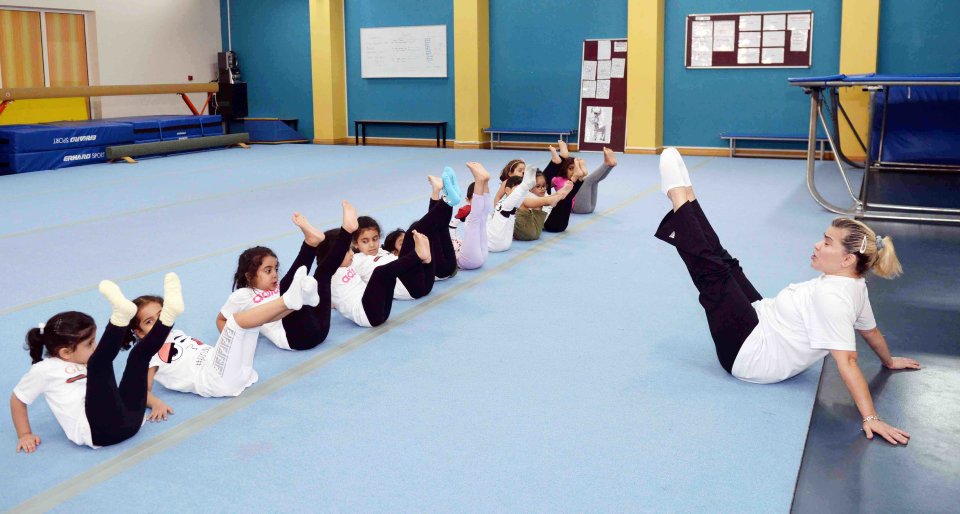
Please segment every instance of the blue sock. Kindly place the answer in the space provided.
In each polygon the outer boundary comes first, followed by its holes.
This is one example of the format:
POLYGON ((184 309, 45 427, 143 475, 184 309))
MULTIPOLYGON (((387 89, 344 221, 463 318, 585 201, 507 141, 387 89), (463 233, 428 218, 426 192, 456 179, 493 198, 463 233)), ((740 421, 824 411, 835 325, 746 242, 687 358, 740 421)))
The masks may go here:
POLYGON ((454 206, 458 205, 461 201, 461 194, 454 170, 449 167, 445 167, 442 176, 444 201, 449 205, 454 206))

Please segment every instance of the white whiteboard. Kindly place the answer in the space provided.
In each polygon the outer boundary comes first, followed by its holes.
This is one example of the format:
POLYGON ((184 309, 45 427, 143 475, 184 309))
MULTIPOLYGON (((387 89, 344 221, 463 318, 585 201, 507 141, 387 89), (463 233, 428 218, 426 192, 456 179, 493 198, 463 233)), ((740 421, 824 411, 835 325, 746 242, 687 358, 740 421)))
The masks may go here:
POLYGON ((361 78, 426 77, 447 77, 447 60, 446 25, 433 25, 431 26, 415 26, 372 28, 360 28, 361 53, 361 78))

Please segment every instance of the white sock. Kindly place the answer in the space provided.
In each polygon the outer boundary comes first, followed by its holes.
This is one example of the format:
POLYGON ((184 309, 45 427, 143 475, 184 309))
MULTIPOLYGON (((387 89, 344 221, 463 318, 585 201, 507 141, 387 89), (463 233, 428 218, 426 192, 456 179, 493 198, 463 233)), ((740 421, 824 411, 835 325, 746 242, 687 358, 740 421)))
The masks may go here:
POLYGON ((161 323, 168 327, 172 327, 176 319, 184 310, 184 302, 182 292, 182 287, 178 276, 174 273, 167 273, 164 278, 164 303, 158 318, 161 323))
POLYGON ((682 158, 677 150, 672 147, 667 147, 660 156, 659 169, 661 177, 661 190, 665 195, 671 188, 691 186, 688 172, 682 158))
POLYGON ((114 326, 121 327, 127 327, 138 311, 136 305, 125 297, 117 284, 108 280, 102 280, 99 285, 99 292, 111 303, 112 311, 110 321, 114 326))
POLYGON ((304 299, 302 282, 306 275, 306 266, 302 266, 296 270, 293 280, 289 288, 282 296, 283 301, 286 307, 291 310, 298 310, 303 307, 304 299))
POLYGON ((315 278, 311 276, 305 276, 302 281, 303 303, 305 306, 316 307, 319 303, 320 299, 318 291, 318 284, 315 278))

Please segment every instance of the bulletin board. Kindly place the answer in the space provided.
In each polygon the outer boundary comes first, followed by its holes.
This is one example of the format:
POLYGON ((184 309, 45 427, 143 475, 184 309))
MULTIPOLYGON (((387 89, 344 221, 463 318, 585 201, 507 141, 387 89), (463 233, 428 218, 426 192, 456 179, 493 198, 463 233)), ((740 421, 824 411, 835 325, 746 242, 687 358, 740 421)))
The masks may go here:
POLYGON ((686 16, 686 37, 685 66, 689 69, 732 68, 798 68, 811 67, 812 61, 813 11, 782 11, 715 14, 694 14, 686 16))
POLYGON ((447 77, 447 56, 446 25, 435 25, 431 26, 416 26, 360 28, 361 60, 361 78, 396 78, 447 77))
POLYGON ((579 151, 601 151, 606 146, 617 152, 623 152, 625 147, 627 84, 626 73, 627 51, 627 39, 584 40, 581 63, 581 87, 578 132, 579 151))

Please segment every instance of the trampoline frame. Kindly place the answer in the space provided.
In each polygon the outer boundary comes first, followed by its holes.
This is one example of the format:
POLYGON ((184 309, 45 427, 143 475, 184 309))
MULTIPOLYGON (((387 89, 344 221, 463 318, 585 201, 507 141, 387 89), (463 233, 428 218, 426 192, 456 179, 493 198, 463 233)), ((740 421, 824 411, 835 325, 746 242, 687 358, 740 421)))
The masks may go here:
POLYGON ((891 86, 951 86, 960 87, 960 78, 942 78, 930 77, 914 80, 887 80, 876 78, 853 79, 837 75, 826 80, 804 79, 790 79, 791 85, 801 87, 811 98, 808 135, 806 180, 808 189, 815 200, 826 209, 838 214, 871 219, 949 223, 960 223, 960 209, 951 208, 877 203, 868 201, 867 188, 869 174, 885 170, 960 173, 960 166, 933 164, 887 162, 881 160, 886 127, 887 101, 889 95, 885 93, 879 135, 875 134, 873 127, 875 97, 878 90, 888 93, 891 86), (834 151, 834 158, 853 203, 849 208, 836 206, 825 199, 816 188, 815 177, 817 124, 819 120, 834 151), (860 87, 870 94, 867 136, 866 145, 840 103, 838 91, 840 87, 860 87), (838 113, 842 115, 865 154, 865 162, 854 162, 844 154, 840 146, 838 113), (844 163, 851 167, 864 168, 864 178, 858 195, 854 193, 844 167, 844 163), (872 148, 874 137, 878 137, 878 160, 874 161, 868 148, 872 148), (823 111, 829 109, 832 122, 829 127, 823 111), (829 100, 824 99, 829 91, 829 100))

